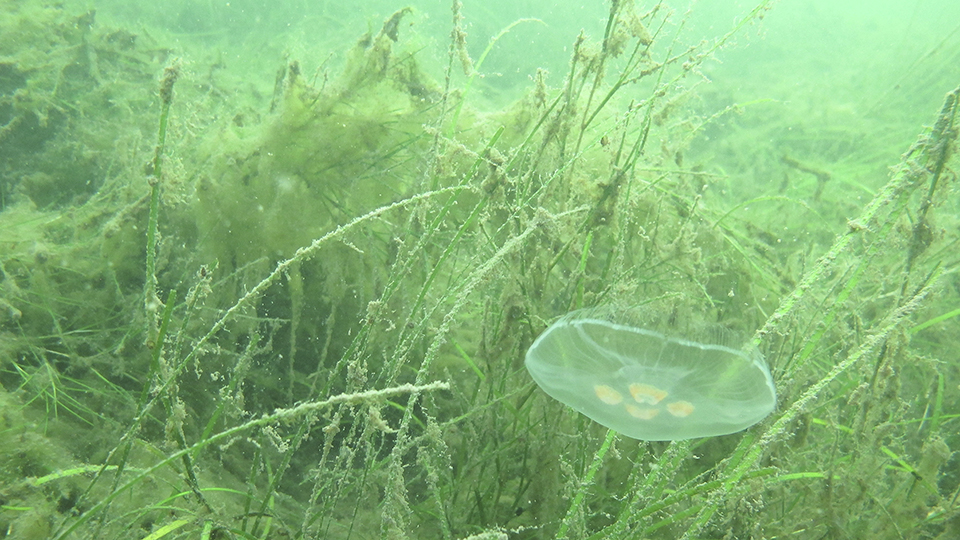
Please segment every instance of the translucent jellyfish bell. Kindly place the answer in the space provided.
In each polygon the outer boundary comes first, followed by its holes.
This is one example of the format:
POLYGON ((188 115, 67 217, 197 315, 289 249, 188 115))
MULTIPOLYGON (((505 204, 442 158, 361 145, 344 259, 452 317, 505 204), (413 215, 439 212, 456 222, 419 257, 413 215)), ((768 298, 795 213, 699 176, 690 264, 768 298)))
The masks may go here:
POLYGON ((532 377, 547 394, 603 425, 631 438, 653 441, 676 440, 729 434, 745 429, 769 415, 775 407, 776 393, 771 374, 760 352, 753 347, 743 350, 721 344, 705 343, 670 337, 656 331, 618 324, 590 316, 587 311, 575 311, 555 322, 536 340, 527 352, 525 364, 532 377))

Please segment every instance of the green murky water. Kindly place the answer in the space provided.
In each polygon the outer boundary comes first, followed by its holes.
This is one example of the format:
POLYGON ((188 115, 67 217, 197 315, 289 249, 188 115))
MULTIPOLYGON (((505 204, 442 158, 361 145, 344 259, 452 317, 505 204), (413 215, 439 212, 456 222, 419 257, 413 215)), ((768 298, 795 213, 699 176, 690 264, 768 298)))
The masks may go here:
MULTIPOLYGON (((389 2, 166 2, 102 2, 4 2, 0 16, 0 538, 285 538, 496 539, 573 538, 956 538, 960 532, 960 398, 956 115, 960 69, 960 14, 953 2, 882 2, 862 11, 817 1, 699 3, 389 2), (708 325, 748 336, 770 365, 778 399, 773 414, 739 433, 690 440, 645 442, 621 436, 544 394, 523 366, 534 339, 565 313, 582 308, 642 309, 649 326, 674 336, 708 325)), ((663 390, 637 386, 641 402, 663 390)))

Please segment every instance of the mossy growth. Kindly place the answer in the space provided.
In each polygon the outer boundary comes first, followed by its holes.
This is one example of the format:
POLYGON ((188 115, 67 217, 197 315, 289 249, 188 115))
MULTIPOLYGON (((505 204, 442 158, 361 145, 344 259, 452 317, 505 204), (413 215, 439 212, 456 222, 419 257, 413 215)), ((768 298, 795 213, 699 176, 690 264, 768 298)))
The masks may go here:
POLYGON ((364 209, 374 208, 408 194, 417 179, 416 172, 398 168, 424 152, 429 142, 422 129, 440 96, 440 88, 421 70, 412 51, 397 51, 397 26, 408 10, 403 10, 387 21, 379 34, 363 36, 349 52, 342 75, 318 89, 311 87, 295 60, 279 74, 273 114, 252 130, 235 125, 208 143, 212 164, 199 183, 197 212, 204 249, 228 268, 237 268, 263 257, 273 260, 286 258, 336 224, 364 209))

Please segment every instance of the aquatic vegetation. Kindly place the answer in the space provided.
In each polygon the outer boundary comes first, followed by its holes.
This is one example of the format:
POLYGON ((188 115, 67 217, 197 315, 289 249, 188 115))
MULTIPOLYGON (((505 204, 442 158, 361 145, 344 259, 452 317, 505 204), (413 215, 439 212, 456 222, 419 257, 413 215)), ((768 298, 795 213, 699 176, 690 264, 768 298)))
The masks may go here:
MULTIPOLYGON (((955 537, 960 526, 957 333, 955 171, 959 90, 946 69, 923 80, 950 82, 941 108, 917 104, 916 140, 902 141, 840 125, 770 142, 770 133, 791 132, 791 121, 769 112, 770 99, 737 104, 712 91, 703 70, 772 7, 763 0, 716 36, 686 36, 687 15, 622 0, 612 1, 602 36, 572 35, 565 73, 532 72, 529 90, 513 104, 484 101, 458 0, 442 63, 424 52, 417 13, 403 8, 344 46, 335 60, 287 57, 263 92, 235 60, 187 44, 176 62, 164 39, 96 23, 93 15, 25 2, 0 6, 0 144, 3 178, 0 218, 0 531, 17 538, 490 538, 955 537), (538 390, 523 360, 562 360, 587 351, 585 342, 621 365, 598 364, 560 396, 586 412, 605 404, 619 413, 595 423, 538 390), (645 312, 638 324, 562 316, 601 306, 628 306, 645 312), (710 340, 696 328, 758 329, 745 343, 710 340), (725 365, 692 381, 674 367, 696 368, 725 365), (720 416, 732 395, 743 418, 720 416), (658 433, 630 432, 636 422, 659 425, 658 433)), ((569 374, 541 379, 546 389, 569 374)))

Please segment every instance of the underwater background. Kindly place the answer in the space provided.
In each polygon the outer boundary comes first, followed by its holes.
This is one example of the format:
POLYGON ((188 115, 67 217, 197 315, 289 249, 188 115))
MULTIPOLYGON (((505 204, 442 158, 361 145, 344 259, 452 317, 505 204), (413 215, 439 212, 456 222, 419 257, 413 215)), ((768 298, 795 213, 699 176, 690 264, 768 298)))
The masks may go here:
POLYGON ((960 217, 956 149, 960 71, 960 4, 950 0, 847 2, 821 0, 661 2, 451 1, 67 1, 1 0, 0 5, 0 538, 31 539, 329 539, 960 538, 960 217), (768 362, 778 394, 774 414, 739 434, 646 443, 618 435, 547 396, 524 369, 524 355, 537 336, 564 314, 582 308, 642 309, 651 325, 681 336, 708 323, 741 334, 768 362))

